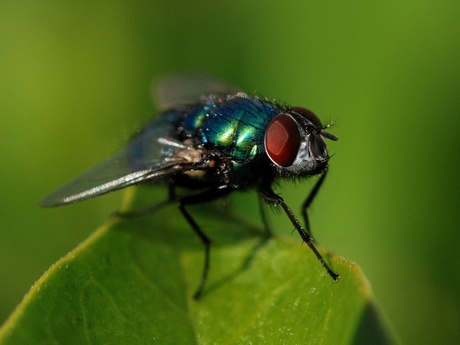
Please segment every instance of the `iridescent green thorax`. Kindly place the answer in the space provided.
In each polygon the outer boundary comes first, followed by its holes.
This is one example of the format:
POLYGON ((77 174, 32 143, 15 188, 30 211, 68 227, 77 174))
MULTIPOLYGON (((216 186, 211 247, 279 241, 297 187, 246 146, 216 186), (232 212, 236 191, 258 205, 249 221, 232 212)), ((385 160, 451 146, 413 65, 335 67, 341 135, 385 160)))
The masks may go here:
POLYGON ((255 161, 265 152, 264 143, 264 135, 267 126, 274 116, 278 114, 282 111, 280 106, 274 103, 254 97, 249 98, 244 94, 240 94, 225 100, 210 100, 210 102, 196 108, 189 112, 183 119, 183 127, 186 134, 192 137, 197 137, 204 146, 209 149, 217 148, 223 152, 228 156, 233 157, 233 173, 239 174, 241 169, 247 170, 251 167, 247 165, 255 161))

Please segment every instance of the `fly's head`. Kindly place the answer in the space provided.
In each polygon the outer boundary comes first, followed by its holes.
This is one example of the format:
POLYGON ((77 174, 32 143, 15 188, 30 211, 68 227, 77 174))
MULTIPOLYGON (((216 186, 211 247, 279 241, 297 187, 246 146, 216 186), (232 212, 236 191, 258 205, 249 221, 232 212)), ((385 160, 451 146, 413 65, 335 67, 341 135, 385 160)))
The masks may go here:
POLYGON ((294 107, 286 110, 286 112, 276 115, 271 121, 267 127, 264 139, 265 150, 267 155, 273 164, 278 176, 285 177, 300 177, 318 174, 322 172, 327 168, 329 157, 325 139, 329 139, 335 141, 339 138, 327 132, 316 115, 307 109, 298 107, 294 107))

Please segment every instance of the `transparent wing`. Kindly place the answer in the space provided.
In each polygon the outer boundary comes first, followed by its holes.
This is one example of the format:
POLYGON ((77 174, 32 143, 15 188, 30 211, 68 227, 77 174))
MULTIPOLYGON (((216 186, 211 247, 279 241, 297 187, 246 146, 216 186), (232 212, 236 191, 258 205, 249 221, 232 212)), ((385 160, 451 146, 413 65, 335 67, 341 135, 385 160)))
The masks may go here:
POLYGON ((176 112, 164 115, 158 120, 151 123, 122 150, 112 157, 100 163, 79 177, 58 189, 45 198, 41 203, 42 206, 51 207, 81 201, 148 180, 164 177, 173 173, 186 170, 190 163, 179 157, 175 158, 171 152, 179 148, 188 149, 183 144, 174 139, 175 128, 175 119, 182 114, 176 112))
POLYGON ((234 94, 240 91, 235 87, 219 80, 208 76, 195 74, 187 74, 167 77, 154 82, 153 86, 154 94, 154 100, 160 110, 167 110, 177 105, 195 103, 199 101, 203 101, 207 96, 212 95, 219 97, 224 97, 228 95, 234 94))
MULTIPOLYGON (((184 115, 177 109, 164 114, 157 120, 144 129, 129 145, 112 157, 100 163, 79 177, 53 192, 42 201, 41 205, 47 207, 57 206, 81 201, 145 181, 163 177, 192 168, 190 160, 177 156, 173 156, 172 152, 178 149, 183 151, 188 149, 185 145, 175 139, 176 125, 178 118, 184 115)), ((165 78, 157 82, 155 97, 161 111, 166 111, 173 108, 179 109, 180 105, 196 103, 207 100, 210 94, 220 98, 239 92, 237 88, 207 76, 190 74, 165 78)))

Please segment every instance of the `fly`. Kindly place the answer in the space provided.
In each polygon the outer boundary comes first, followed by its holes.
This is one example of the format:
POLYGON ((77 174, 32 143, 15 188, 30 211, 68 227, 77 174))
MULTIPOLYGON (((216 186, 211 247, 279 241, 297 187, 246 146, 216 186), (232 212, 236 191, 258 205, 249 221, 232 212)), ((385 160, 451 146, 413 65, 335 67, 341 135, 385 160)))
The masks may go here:
POLYGON ((329 158, 325 140, 339 140, 336 136, 327 132, 316 115, 306 108, 289 106, 256 96, 250 96, 233 87, 210 78, 183 77, 168 78, 158 84, 157 99, 161 114, 145 126, 130 142, 126 147, 112 157, 100 163, 84 174, 53 192, 41 202, 41 206, 48 207, 60 206, 88 199, 130 186, 142 183, 162 183, 169 186, 169 202, 177 202, 180 211, 205 247, 204 265, 200 283, 194 295, 195 300, 199 298, 205 285, 209 269, 211 241, 196 222, 187 209, 189 205, 204 203, 226 196, 235 191, 256 188, 262 200, 272 205, 281 206, 302 239, 311 249, 332 279, 336 281, 340 277, 329 266, 315 247, 310 231, 307 211, 327 175, 329 158), (273 192, 272 184, 278 178, 291 179, 321 175, 301 208, 305 227, 298 221, 281 196, 273 192), (174 190, 179 187, 191 190, 191 195, 177 197, 174 190))

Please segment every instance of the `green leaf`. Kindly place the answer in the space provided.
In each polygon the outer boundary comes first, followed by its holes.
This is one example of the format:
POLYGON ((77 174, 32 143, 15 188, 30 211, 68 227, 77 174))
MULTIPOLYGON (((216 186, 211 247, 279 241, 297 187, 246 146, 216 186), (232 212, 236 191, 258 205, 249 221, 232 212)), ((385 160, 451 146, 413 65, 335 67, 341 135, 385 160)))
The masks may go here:
MULTIPOLYGON (((333 282, 306 245, 302 245, 299 237, 265 236, 260 227, 255 227, 223 207, 209 205, 190 208, 196 219, 213 241, 209 278, 201 299, 197 302, 191 298, 200 281, 204 252, 202 246, 176 208, 172 205, 146 216, 133 219, 112 218, 76 249, 53 265, 37 282, 0 331, 0 344, 148 344, 156 342, 162 344, 246 344, 251 343, 288 344, 385 344, 394 343, 376 308, 369 285, 358 266, 342 257, 331 255, 320 249, 335 271, 341 274, 339 281, 333 282)), ((152 190, 139 188, 129 209, 134 209, 151 199, 152 190)))

